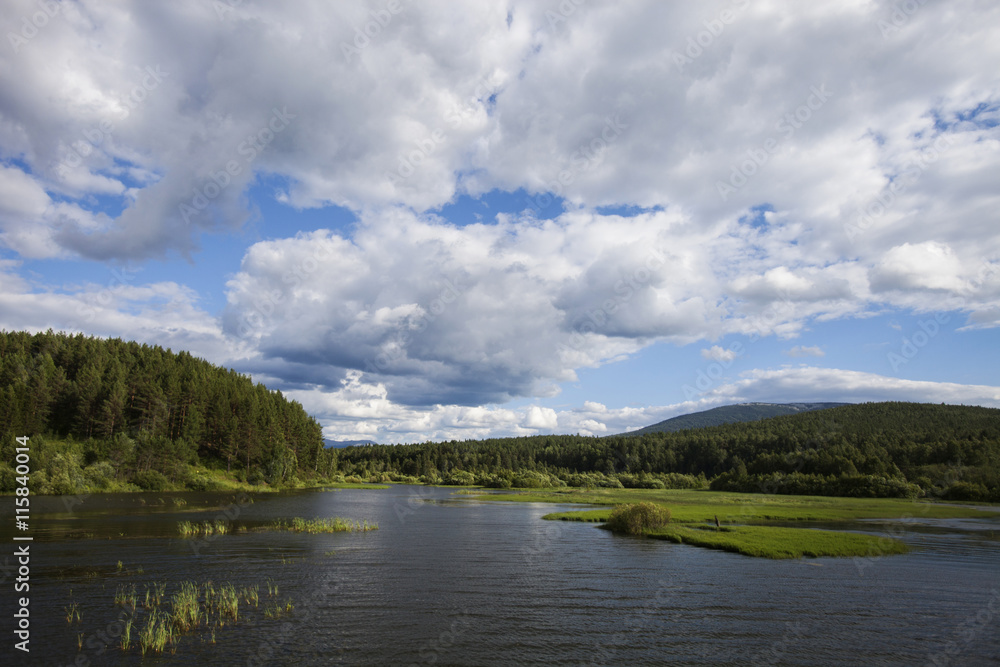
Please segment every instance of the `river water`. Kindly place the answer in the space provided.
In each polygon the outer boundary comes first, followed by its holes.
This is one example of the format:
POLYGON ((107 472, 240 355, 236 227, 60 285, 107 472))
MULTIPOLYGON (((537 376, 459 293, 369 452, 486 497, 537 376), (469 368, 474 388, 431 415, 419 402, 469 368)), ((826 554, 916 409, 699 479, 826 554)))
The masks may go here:
MULTIPOLYGON (((475 501, 439 488, 396 486, 386 490, 313 491, 254 496, 252 503, 231 494, 164 493, 32 499, 30 662, 13 649, 13 581, 10 569, 3 572, 3 664, 72 665, 350 665, 751 665, 1000 665, 1000 519, 855 524, 855 530, 895 533, 915 548, 910 554, 879 558, 772 561, 658 541, 614 536, 590 524, 543 521, 541 516, 570 506, 475 501), (140 599, 147 584, 167 582, 167 597, 184 580, 242 585, 278 586, 277 601, 291 600, 295 609, 278 619, 247 609, 240 623, 218 629, 213 644, 206 631, 184 636, 171 653, 141 657, 137 648, 122 652, 116 639, 126 612, 112 603, 118 586, 136 586, 140 599), (250 531, 201 540, 177 538, 177 521, 222 518, 249 528, 277 519, 332 516, 378 522, 379 531, 314 535, 250 531), (66 622, 67 610, 73 603, 81 618, 66 622)), ((0 539, 12 546, 13 532, 4 527, 0 539)))

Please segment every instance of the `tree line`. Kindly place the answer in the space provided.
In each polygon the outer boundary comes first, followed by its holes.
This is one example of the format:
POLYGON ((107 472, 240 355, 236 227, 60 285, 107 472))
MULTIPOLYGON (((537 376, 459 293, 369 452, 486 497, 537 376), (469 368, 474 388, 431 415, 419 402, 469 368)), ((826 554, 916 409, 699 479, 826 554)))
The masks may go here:
POLYGON ((8 490, 12 441, 17 436, 31 436, 40 492, 74 492, 82 487, 102 488, 100 481, 131 483, 143 489, 186 484, 190 466, 205 465, 223 470, 244 481, 279 484, 317 470, 324 452, 321 427, 299 404, 235 371, 217 367, 186 352, 173 353, 160 347, 119 340, 49 332, 42 333, 0 332, 0 440, 5 451, 0 467, 0 488, 8 490))
POLYGON ((491 487, 594 486, 662 488, 708 488, 733 491, 879 497, 908 497, 933 496, 962 500, 1000 501, 1000 409, 968 406, 888 402, 851 405, 750 422, 665 433, 595 437, 559 435, 346 448, 337 453, 337 471, 362 478, 384 475, 433 483, 486 485, 491 487))
POLYGON ((505 488, 576 487, 707 488, 732 491, 882 497, 934 497, 1000 502, 1000 409, 896 402, 849 405, 757 421, 678 431, 599 437, 556 435, 325 449, 320 426, 301 405, 233 370, 218 367, 188 354, 134 342, 49 332, 0 332, 0 492, 14 489, 13 454, 16 436, 32 436, 32 488, 39 493, 176 488, 219 489, 220 476, 255 485, 285 486, 321 481, 431 483, 505 488))

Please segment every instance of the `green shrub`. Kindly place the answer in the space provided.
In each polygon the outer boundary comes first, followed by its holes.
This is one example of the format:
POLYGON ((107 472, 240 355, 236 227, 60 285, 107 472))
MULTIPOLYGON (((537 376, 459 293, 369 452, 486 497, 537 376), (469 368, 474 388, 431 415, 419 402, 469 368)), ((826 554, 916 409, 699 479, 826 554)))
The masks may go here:
POLYGON ((661 528, 667 525, 672 517, 669 509, 660 505, 649 502, 640 502, 640 503, 620 505, 615 507, 611 513, 606 524, 613 532, 634 535, 642 535, 647 531, 661 528))
POLYGON ((163 474, 155 470, 149 470, 137 474, 132 478, 132 482, 142 489, 150 491, 160 491, 165 490, 168 486, 168 480, 163 474))
POLYGON ((102 461, 88 466, 83 470, 83 474, 89 486, 98 489, 106 489, 116 477, 115 471, 112 465, 106 461, 102 461))

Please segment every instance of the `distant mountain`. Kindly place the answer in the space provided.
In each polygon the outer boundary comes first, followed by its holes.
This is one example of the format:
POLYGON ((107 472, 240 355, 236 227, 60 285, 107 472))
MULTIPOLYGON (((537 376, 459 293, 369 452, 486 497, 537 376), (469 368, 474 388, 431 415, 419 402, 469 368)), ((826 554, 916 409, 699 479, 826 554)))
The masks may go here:
POLYGON ((325 442, 325 448, 344 448, 354 446, 374 445, 377 444, 370 440, 358 440, 336 441, 327 439, 325 442))
POLYGON ((673 432, 741 422, 751 422, 769 418, 843 406, 850 404, 829 402, 815 403, 788 403, 782 404, 757 402, 724 406, 676 417, 627 433, 622 435, 638 435, 657 432, 673 432))

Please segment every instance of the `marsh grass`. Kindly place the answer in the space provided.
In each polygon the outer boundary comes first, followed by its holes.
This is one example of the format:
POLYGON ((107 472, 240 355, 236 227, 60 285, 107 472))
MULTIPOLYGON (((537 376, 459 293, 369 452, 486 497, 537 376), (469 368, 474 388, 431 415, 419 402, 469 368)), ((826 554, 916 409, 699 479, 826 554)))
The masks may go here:
POLYGON ((266 618, 278 618, 291 612, 294 608, 294 606, 289 598, 284 605, 276 603, 272 606, 266 607, 264 613, 266 618))
POLYGON ((378 530, 378 523, 370 523, 366 520, 362 521, 354 521, 337 517, 327 518, 307 519, 296 517, 289 522, 280 520, 260 528, 264 530, 285 531, 310 534, 344 532, 364 532, 378 530))
POLYGON ((116 590, 114 601, 115 605, 120 606, 128 606, 134 611, 138 604, 138 598, 134 584, 127 585, 123 584, 119 584, 116 590))
MULTIPOLYGON (((202 640, 215 644, 217 631, 224 626, 255 622, 255 618, 273 618, 290 612, 294 607, 290 599, 283 606, 275 602, 261 608, 260 586, 256 584, 240 587, 228 582, 217 586, 211 580, 200 584, 193 581, 181 581, 167 598, 167 583, 147 583, 142 606, 137 605, 138 598, 133 586, 118 585, 114 599, 116 606, 125 605, 140 609, 139 615, 134 613, 125 623, 119 642, 122 651, 127 652, 137 645, 142 655, 149 653, 176 652, 181 637, 192 634, 201 634, 202 640), (164 600, 170 605, 164 609, 164 600)), ((277 599, 278 587, 272 580, 267 579, 268 598, 277 599)), ((68 619, 75 608, 74 604, 66 608, 68 619)))
POLYGON ((897 499, 854 498, 733 493, 702 490, 600 489, 549 489, 530 492, 479 496, 490 500, 571 503, 613 506, 600 509, 552 513, 542 518, 548 519, 607 523, 617 505, 647 501, 670 507, 673 520, 669 527, 648 532, 650 537, 759 557, 786 558, 825 556, 850 557, 904 553, 908 548, 900 540, 844 531, 781 527, 766 524, 777 522, 848 522, 866 519, 996 517, 996 512, 973 507, 897 499), (714 524, 717 517, 721 526, 718 530, 714 524))
MULTIPOLYGON (((478 499, 495 501, 569 503, 610 506, 648 501, 671 507, 672 521, 682 523, 711 522, 717 514, 722 523, 746 523, 772 521, 833 521, 908 517, 941 518, 995 517, 997 513, 971 507, 901 499, 859 498, 738 493, 688 489, 595 489, 587 490, 573 488, 497 494, 481 494, 478 499)), ((592 510, 579 518, 574 512, 556 513, 548 518, 580 520, 605 521, 611 509, 592 510)))
POLYGON ((131 616, 125 623, 122 632, 120 643, 122 650, 127 651, 131 648, 131 634, 133 623, 133 619, 131 616))
POLYGON ((183 582, 179 592, 174 595, 171 600, 172 608, 171 619, 173 627, 182 633, 187 632, 199 625, 201 618, 202 609, 199 600, 199 586, 192 582, 183 582))
POLYGON ((205 521, 198 523, 184 520, 177 523, 177 527, 181 537, 188 538, 209 537, 213 535, 224 535, 230 532, 230 527, 225 521, 217 520, 213 522, 205 521))
POLYGON ((850 557, 867 556, 873 554, 886 555, 906 553, 909 548, 903 543, 894 539, 857 533, 801 528, 793 528, 770 526, 727 526, 717 529, 713 526, 671 526, 646 533, 652 538, 743 554, 749 556, 779 559, 810 557, 850 557))
POLYGON ((66 619, 68 624, 71 624, 75 618, 78 623, 81 621, 81 617, 77 603, 71 603, 68 607, 63 608, 66 613, 66 619))
POLYGON ((172 625, 168 615, 157 610, 153 610, 146 619, 146 623, 139 634, 139 644, 142 655, 150 651, 160 654, 173 639, 172 625))
POLYGON ((240 595, 233 584, 225 584, 219 590, 219 595, 218 606, 220 617, 220 625, 224 623, 223 619, 227 616, 231 618, 234 623, 238 621, 239 611, 239 601, 240 595))
POLYGON ((671 514, 669 509, 661 505, 647 501, 638 503, 619 505, 612 510, 607 521, 607 527, 614 532, 632 535, 643 535, 648 531, 662 528, 670 522, 671 514))

